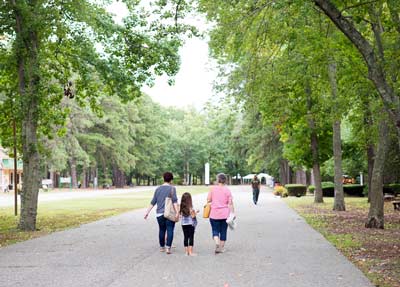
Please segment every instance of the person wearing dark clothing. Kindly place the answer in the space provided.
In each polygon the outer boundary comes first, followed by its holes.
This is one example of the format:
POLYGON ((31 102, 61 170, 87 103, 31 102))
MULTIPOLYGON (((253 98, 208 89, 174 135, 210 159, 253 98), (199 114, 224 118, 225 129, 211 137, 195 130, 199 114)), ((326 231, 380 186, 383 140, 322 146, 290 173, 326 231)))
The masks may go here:
POLYGON ((260 190, 260 182, 257 176, 258 175, 255 175, 251 183, 252 187, 253 195, 253 201, 256 206, 258 201, 260 190))

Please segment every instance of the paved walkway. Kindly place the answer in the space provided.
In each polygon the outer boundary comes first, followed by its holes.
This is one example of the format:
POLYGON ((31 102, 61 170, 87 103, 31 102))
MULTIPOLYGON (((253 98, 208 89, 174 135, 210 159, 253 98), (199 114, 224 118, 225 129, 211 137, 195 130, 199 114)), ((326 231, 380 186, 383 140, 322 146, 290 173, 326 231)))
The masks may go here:
MULTIPOLYGON (((223 287, 226 283, 231 287, 247 286, 300 287, 367 287, 373 286, 356 267, 348 261, 318 233, 311 228, 292 210, 281 200, 264 191, 260 195, 259 206, 252 205, 249 187, 234 187, 233 190, 238 219, 238 230, 228 232, 227 252, 215 256, 208 221, 200 218, 195 237, 195 247, 198 257, 184 257, 181 228, 177 225, 174 243, 178 246, 173 255, 167 255, 158 251, 157 240, 157 227, 154 215, 146 221, 143 218, 144 210, 140 210, 82 226, 76 229, 51 234, 51 235, 0 249, 0 286, 55 286, 59 287, 68 286, 188 286, 193 287, 218 286, 223 287)), ((200 206, 205 200, 205 194, 194 197, 194 203, 200 206)))

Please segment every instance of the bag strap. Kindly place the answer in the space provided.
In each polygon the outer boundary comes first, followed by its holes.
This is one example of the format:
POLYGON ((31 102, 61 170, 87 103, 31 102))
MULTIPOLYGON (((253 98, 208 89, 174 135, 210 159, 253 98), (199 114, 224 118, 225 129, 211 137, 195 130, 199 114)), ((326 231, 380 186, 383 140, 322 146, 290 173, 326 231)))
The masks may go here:
POLYGON ((170 188, 171 187, 169 195, 170 198, 172 199, 173 186, 171 184, 170 188))

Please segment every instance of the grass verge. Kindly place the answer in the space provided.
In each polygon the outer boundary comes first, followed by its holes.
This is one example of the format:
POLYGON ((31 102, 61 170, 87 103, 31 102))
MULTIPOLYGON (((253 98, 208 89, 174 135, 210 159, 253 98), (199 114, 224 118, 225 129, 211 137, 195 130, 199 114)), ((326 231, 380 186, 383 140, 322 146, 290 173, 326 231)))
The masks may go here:
POLYGON ((385 230, 368 229, 364 227, 365 222, 368 214, 369 206, 366 198, 345 198, 346 208, 346 212, 337 212, 332 210, 333 204, 333 198, 324 198, 324 203, 320 204, 314 204, 312 195, 299 198, 289 198, 285 199, 286 203, 304 217, 308 224, 318 231, 360 269, 376 286, 383 287, 400 287, 400 212, 393 211, 393 205, 389 202, 385 202, 385 230))
MULTIPOLYGON (((115 194, 92 198, 65 200, 46 202, 39 204, 37 220, 37 231, 29 232, 21 231, 17 229, 19 218, 13 215, 13 207, 0 208, 0 247, 2 247, 19 242, 46 235, 50 233, 76 227, 91 222, 133 210, 147 207, 153 195, 153 191, 136 192, 121 194, 115 194)), ((198 186, 192 187, 178 187, 177 189, 179 198, 184 192, 189 192, 193 195, 203 193, 208 191, 208 187, 198 186)))

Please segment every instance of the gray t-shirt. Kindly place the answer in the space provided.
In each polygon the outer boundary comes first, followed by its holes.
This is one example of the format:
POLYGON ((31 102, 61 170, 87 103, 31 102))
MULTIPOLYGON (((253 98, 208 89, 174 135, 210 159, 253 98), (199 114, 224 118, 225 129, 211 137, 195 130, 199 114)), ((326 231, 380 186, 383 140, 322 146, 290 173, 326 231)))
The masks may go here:
POLYGON ((151 205, 157 205, 157 209, 156 213, 159 214, 163 214, 165 209, 165 198, 171 196, 173 204, 178 202, 176 191, 176 188, 170 185, 161 185, 156 189, 152 200, 151 201, 151 205))

